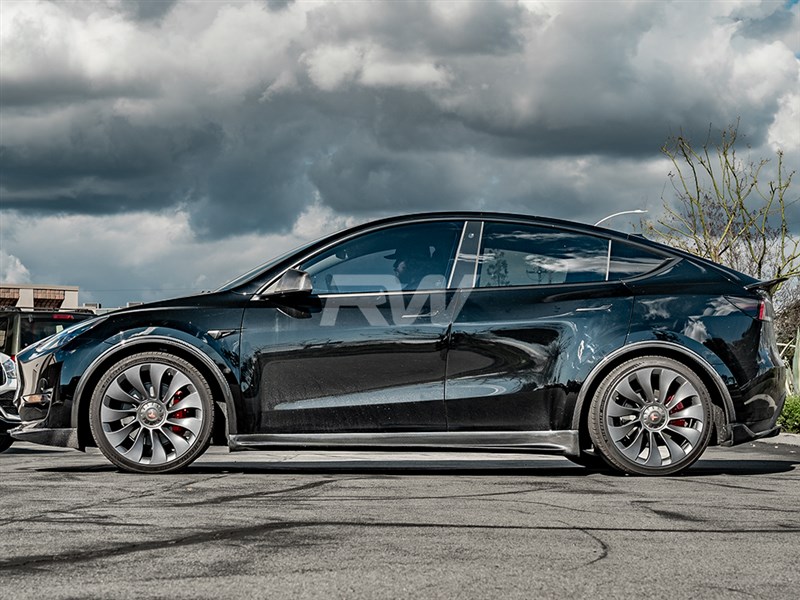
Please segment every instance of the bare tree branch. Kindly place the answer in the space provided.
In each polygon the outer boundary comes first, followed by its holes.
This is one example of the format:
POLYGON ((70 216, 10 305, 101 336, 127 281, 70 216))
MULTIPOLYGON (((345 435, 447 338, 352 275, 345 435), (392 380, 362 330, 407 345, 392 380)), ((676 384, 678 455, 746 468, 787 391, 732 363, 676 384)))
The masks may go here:
MULTIPOLYGON (((668 175, 674 194, 673 198, 662 197, 664 213, 655 220, 643 222, 644 231, 655 239, 710 259, 760 279, 800 276, 800 238, 789 230, 786 208, 800 200, 800 196, 790 196, 790 188, 795 173, 786 171, 781 150, 777 151, 777 159, 774 163, 767 158, 754 161, 741 159, 737 153, 739 120, 715 136, 710 126, 706 141, 698 147, 682 134, 669 138, 660 150, 671 161, 671 169, 668 175)), ((776 294, 776 307, 778 311, 797 302, 799 283, 796 279, 776 294)))

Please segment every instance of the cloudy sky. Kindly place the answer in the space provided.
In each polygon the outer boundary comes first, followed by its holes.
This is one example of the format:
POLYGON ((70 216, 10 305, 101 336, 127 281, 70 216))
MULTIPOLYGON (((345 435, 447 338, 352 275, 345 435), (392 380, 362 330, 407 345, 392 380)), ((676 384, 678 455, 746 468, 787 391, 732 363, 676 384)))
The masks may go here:
MULTIPOLYGON (((391 214, 462 208, 521 212, 593 222, 616 211, 643 207, 655 216, 667 194, 669 166, 658 150, 668 136, 680 132, 703 142, 709 129, 737 121, 753 158, 770 157, 781 147, 791 169, 800 169, 800 6, 797 1, 585 2, 507 1, 358 2, 90 0, 49 2, 0 0, 0 281, 80 285, 82 301, 112 306, 215 288, 233 276, 301 242, 360 221, 391 214)), ((630 227, 627 216, 608 225, 630 227)), ((800 225, 800 204, 790 217, 800 225)))

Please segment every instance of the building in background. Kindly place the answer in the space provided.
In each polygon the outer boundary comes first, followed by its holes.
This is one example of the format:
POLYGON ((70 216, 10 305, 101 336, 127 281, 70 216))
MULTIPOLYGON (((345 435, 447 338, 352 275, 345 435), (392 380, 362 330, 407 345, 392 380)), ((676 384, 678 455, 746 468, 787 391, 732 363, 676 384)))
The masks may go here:
MULTIPOLYGON (((99 315, 117 310, 122 307, 109 307, 105 308, 99 303, 79 303, 79 286, 1 283, 0 288, 0 310, 16 309, 26 311, 34 310, 55 311, 72 311, 79 310, 92 312, 99 315)), ((144 303, 139 301, 131 301, 126 303, 126 307, 138 306, 144 303)))
POLYGON ((79 287, 73 286, 29 284, 8 284, 2 283, 0 287, 0 308, 6 308, 15 307, 21 309, 66 310, 74 310, 80 308, 78 303, 79 287))

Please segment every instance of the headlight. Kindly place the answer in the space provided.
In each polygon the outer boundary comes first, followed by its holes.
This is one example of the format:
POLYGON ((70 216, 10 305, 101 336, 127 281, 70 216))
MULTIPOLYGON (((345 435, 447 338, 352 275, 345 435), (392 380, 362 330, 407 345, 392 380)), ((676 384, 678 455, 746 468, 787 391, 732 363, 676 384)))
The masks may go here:
POLYGON ((10 380, 16 380, 16 366, 13 360, 9 357, 3 354, 0 354, 0 368, 2 368, 5 373, 6 378, 10 380))
POLYGON ((14 361, 7 355, 0 353, 0 389, 3 393, 8 390, 15 390, 17 385, 16 365, 14 361))
POLYGON ((35 347, 35 351, 38 353, 49 351, 65 345, 76 337, 84 333, 98 324, 106 320, 106 316, 86 320, 81 322, 58 333, 48 337, 41 341, 35 347))

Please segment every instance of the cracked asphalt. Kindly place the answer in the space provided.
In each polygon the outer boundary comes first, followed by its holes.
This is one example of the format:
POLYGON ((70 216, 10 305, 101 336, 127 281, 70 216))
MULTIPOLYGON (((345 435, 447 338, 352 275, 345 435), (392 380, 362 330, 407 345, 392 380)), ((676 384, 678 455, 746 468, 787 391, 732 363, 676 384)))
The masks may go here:
POLYGON ((800 446, 769 441, 728 449, 712 448, 683 476, 649 479, 590 472, 562 458, 521 454, 293 452, 228 453, 226 448, 213 448, 183 474, 145 477, 117 472, 100 454, 47 448, 19 442, 0 457, 0 599, 216 598, 482 598, 800 598, 800 446))

